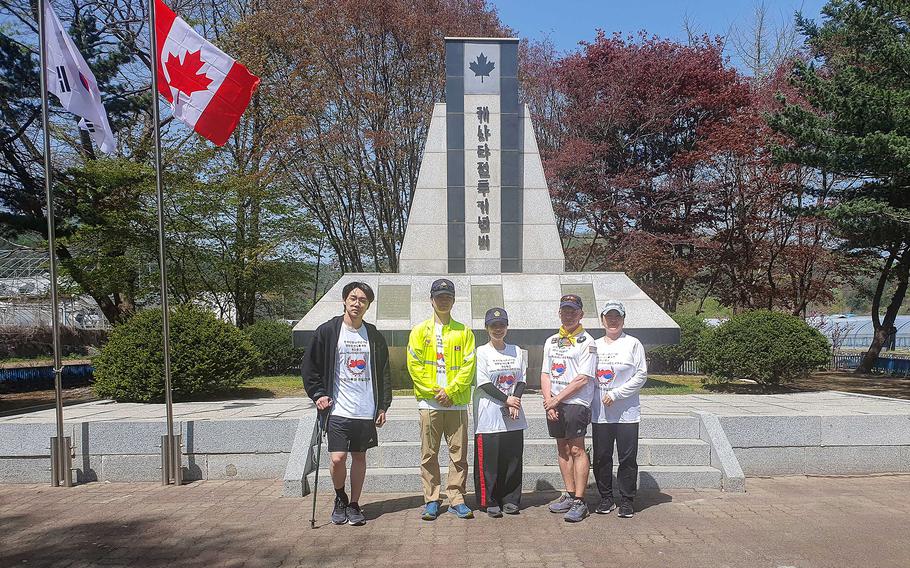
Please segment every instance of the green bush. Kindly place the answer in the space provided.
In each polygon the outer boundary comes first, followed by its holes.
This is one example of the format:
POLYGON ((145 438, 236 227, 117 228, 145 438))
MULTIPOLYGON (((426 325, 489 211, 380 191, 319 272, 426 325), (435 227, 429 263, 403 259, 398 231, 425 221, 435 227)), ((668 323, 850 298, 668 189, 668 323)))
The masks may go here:
POLYGON ((673 345, 663 345, 649 350, 649 371, 675 373, 685 360, 694 360, 698 358, 698 347, 702 336, 709 328, 702 318, 694 315, 680 314, 672 314, 672 318, 680 326, 680 343, 673 345))
POLYGON ((256 372, 271 374, 280 374, 299 364, 303 355, 303 349, 293 348, 292 327, 285 322, 273 320, 260 320, 244 330, 246 334, 259 354, 261 364, 256 372))
MULTIPOLYGON (((258 355, 248 338, 234 326, 219 320, 211 313, 192 306, 182 306, 172 311, 170 328, 172 392, 174 400, 186 400, 201 394, 224 391, 238 387, 252 377, 252 371, 258 364, 258 355)), ((164 399, 162 313, 160 309, 150 309, 140 313, 113 329, 108 342, 94 361, 95 392, 99 396, 121 401, 142 402, 160 401, 164 399)))
POLYGON ((760 384, 771 385, 785 383, 805 376, 828 362, 830 355, 830 347, 826 338, 817 330, 798 317, 787 314, 761 310, 736 315, 711 332, 704 334, 699 346, 699 362, 703 370, 714 380, 725 382, 740 379, 752 379, 760 384))

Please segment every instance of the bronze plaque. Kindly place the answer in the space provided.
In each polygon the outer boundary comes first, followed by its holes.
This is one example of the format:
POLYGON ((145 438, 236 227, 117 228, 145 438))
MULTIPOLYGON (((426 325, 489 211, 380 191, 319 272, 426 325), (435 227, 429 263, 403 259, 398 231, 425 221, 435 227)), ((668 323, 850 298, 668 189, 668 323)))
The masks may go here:
POLYGON ((378 295, 377 318, 389 320, 410 320, 411 296, 411 285, 378 285, 378 295))
POLYGON ((561 284, 561 295, 572 294, 577 294, 582 300, 583 304, 583 308, 587 317, 597 317, 598 312, 595 299, 593 284, 587 283, 579 284, 561 284))
POLYGON ((503 290, 501 285, 497 284, 489 285, 471 285, 472 318, 477 319, 483 319, 487 310, 494 307, 498 307, 505 308, 503 298, 503 290))

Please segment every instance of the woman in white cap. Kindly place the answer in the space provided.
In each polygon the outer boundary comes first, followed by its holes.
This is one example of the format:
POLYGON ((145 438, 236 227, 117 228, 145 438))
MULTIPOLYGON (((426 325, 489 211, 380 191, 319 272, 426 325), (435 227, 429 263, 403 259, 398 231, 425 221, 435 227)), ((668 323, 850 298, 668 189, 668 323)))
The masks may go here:
POLYGON ((626 312, 622 302, 611 300, 606 303, 601 311, 601 319, 606 335, 596 341, 598 361, 597 370, 597 380, 599 395, 595 396, 592 406, 593 444, 593 470, 601 501, 594 512, 606 515, 616 507, 612 488, 613 447, 616 443, 618 463, 617 482, 619 493, 618 517, 628 518, 633 516, 633 501, 636 493, 638 472, 637 457, 640 414, 639 392, 647 380, 645 351, 639 339, 623 333, 626 312))
POLYGON ((485 325, 490 341, 476 350, 476 372, 477 386, 473 394, 473 405, 475 432, 474 477, 478 507, 492 517, 501 517, 503 513, 518 514, 522 484, 523 431, 528 426, 520 401, 526 384, 522 351, 518 346, 505 343, 505 337, 508 331, 508 316, 504 308, 492 308, 485 313, 485 325))

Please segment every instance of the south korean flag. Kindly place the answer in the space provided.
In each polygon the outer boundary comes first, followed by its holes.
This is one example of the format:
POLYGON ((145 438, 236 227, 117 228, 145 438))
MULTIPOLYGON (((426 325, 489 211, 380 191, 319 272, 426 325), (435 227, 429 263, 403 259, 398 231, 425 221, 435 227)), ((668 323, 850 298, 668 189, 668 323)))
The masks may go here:
POLYGON ((46 74, 48 91, 56 95, 65 109, 81 118, 78 126, 88 132, 103 153, 111 154, 115 153, 115 140, 101 98, 95 77, 69 37, 64 31, 60 21, 52 9, 49 2, 45 2, 44 12, 47 64, 46 74))

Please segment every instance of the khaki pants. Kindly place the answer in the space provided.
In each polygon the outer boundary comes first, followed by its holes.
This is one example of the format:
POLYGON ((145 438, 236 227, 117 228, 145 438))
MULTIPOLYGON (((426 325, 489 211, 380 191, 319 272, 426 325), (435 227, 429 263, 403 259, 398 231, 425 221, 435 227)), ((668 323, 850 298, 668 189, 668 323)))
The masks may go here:
POLYGON ((446 493, 452 507, 464 503, 468 467, 467 460, 468 438, 468 418, 466 410, 437 410, 419 409, 422 448, 421 475, 426 503, 440 500, 440 470, 438 458, 442 434, 446 437, 450 459, 446 493))

